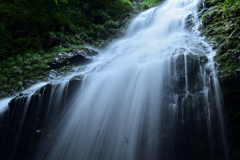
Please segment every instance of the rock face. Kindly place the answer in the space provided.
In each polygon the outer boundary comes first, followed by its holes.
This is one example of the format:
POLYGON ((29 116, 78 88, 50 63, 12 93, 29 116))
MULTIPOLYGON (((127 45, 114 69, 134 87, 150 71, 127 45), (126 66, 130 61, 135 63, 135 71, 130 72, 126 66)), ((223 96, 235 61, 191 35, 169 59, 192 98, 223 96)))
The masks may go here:
POLYGON ((99 53, 100 52, 95 49, 90 47, 85 46, 84 48, 83 46, 81 50, 72 50, 69 52, 63 52, 58 54, 54 57, 52 59, 49 64, 51 69, 60 69, 62 67, 70 65, 70 66, 75 65, 83 65, 91 62, 92 60, 91 58, 99 53))
POLYGON ((71 97, 81 85, 81 83, 83 76, 78 76, 78 78, 74 78, 68 82, 56 84, 48 84, 43 87, 37 91, 33 94, 23 94, 21 93, 16 97, 9 103, 9 109, 2 118, 0 126, 3 132, 1 132, 1 140, 0 144, 1 148, 0 154, 3 159, 6 160, 34 159, 33 156, 36 150, 41 150, 40 146, 44 139, 48 138, 53 139, 54 135, 51 134, 51 130, 47 130, 51 127, 53 121, 59 120, 59 119, 63 113, 67 112, 68 108, 65 107, 65 105, 71 97))
POLYGON ((239 1, 237 1, 233 4, 224 7, 221 3, 224 0, 212 0, 211 3, 205 2, 206 7, 211 7, 204 15, 202 20, 203 24, 202 32, 213 46, 216 49, 217 53, 214 60, 218 63, 217 67, 218 71, 218 75, 222 91, 225 107, 227 111, 226 115, 225 115, 227 123, 228 129, 228 136, 230 147, 231 158, 235 160, 240 159, 240 139, 239 135, 240 131, 240 106, 239 108, 240 100, 240 62, 240 17, 240 8, 239 1))
MULTIPOLYGON (((186 160, 186 158, 197 160, 208 159, 215 152, 214 156, 217 158, 224 156, 223 145, 214 146, 210 146, 209 143, 216 144, 215 141, 219 141, 221 135, 220 126, 212 124, 219 124, 216 116, 217 112, 214 96, 212 88, 211 69, 206 70, 207 56, 189 53, 183 48, 178 48, 170 60, 171 70, 165 77, 164 85, 167 89, 165 90, 161 112, 170 116, 163 116, 159 130, 161 130, 157 136, 160 140, 157 146, 162 149, 161 153, 167 153, 164 155, 156 155, 162 159, 171 159, 186 160), (177 107, 176 113, 173 113, 173 107, 177 107), (213 100, 209 103, 208 98, 213 100), (211 116, 211 121, 208 120, 211 116), (166 135, 161 133, 168 133, 166 135)), ((44 149, 41 143, 52 142, 57 137, 51 129, 53 122, 58 121, 68 110, 67 105, 74 96, 81 85, 83 75, 77 75, 69 81, 57 84, 47 84, 36 92, 32 94, 20 94, 12 100, 9 104, 10 109, 8 115, 6 125, 2 128, 5 128, 4 136, 4 140, 1 144, 1 156, 5 159, 17 160, 19 159, 30 160, 34 159, 36 152, 44 149)), ((139 146, 136 150, 139 156, 138 159, 145 159, 143 154, 147 137, 144 131, 139 138, 139 146)))
MULTIPOLYGON (((224 155, 224 146, 221 142, 221 128, 218 117, 218 111, 213 86, 212 71, 207 64, 207 57, 203 55, 199 55, 188 53, 182 48, 176 50, 177 54, 173 53, 171 60, 171 71, 169 75, 163 75, 166 77, 163 85, 165 90, 164 91, 161 109, 158 114, 165 113, 160 118, 159 133, 158 137, 160 140, 157 145, 161 150, 158 156, 157 154, 158 159, 169 160, 184 160, 188 159, 195 160, 211 159, 212 156, 220 160, 224 155)), ((144 142, 149 138, 143 132, 141 142, 139 142, 139 146, 145 146, 144 142)), ((144 149, 140 147, 139 148, 138 156, 144 153, 144 149)), ((139 157, 139 159, 144 159, 143 157, 139 157)))
POLYGON ((164 113, 172 115, 171 111, 171 107, 177 106, 178 110, 170 124, 163 124, 173 117, 162 120, 162 126, 161 130, 166 133, 169 133, 169 135, 162 135, 162 145, 168 147, 161 147, 166 149, 166 155, 160 158, 167 159, 177 159, 184 160, 188 158, 191 159, 206 159, 206 157, 211 157, 211 150, 214 149, 216 154, 214 156, 219 158, 224 156, 223 150, 224 150, 223 146, 209 146, 209 143, 214 142, 213 144, 220 139, 221 127, 217 125, 211 125, 214 124, 219 124, 217 117, 212 115, 217 115, 216 102, 214 101, 214 97, 213 85, 211 76, 211 72, 204 71, 204 64, 201 65, 201 61, 207 57, 202 56, 190 54, 184 55, 184 53, 172 58, 172 66, 176 65, 176 70, 173 70, 172 73, 174 79, 172 79, 173 86, 169 86, 172 90, 166 91, 168 96, 165 99, 169 98, 175 100, 175 104, 165 104, 170 107, 164 109, 164 113), (215 136, 214 138, 208 135, 207 132, 215 136), (208 121, 210 117, 212 117, 212 121, 208 121), (213 101, 209 102, 211 98, 213 101), (167 138, 163 136, 170 136, 167 138), (168 151, 172 149, 172 152, 168 151))
POLYGON ((235 78, 235 76, 240 76, 240 71, 239 73, 240 67, 239 68, 240 59, 239 61, 240 53, 240 22, 238 13, 240 12, 240 7, 233 7, 229 6, 228 8, 224 8, 223 6, 217 5, 208 10, 203 17, 203 27, 202 32, 208 39, 212 44, 215 49, 217 49, 217 54, 215 59, 219 64, 218 68, 219 72, 219 78, 223 80, 235 78))

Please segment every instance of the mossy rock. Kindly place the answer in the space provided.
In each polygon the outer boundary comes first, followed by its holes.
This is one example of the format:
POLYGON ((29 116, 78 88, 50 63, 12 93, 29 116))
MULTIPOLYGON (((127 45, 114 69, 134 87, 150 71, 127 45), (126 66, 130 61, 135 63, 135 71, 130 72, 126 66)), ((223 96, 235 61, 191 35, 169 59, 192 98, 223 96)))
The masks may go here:
POLYGON ((225 115, 227 126, 228 139, 229 143, 230 152, 231 159, 236 160, 240 158, 239 152, 240 144, 239 131, 240 133, 240 106, 239 108, 240 100, 240 17, 240 8, 239 1, 231 1, 233 2, 228 4, 223 0, 208 0, 207 4, 210 8, 204 15, 202 20, 203 24, 202 33, 206 36, 208 41, 212 44, 214 49, 216 49, 216 55, 214 58, 218 65, 216 67, 219 80, 222 92, 226 111, 225 115))
MULTIPOLYGON (((215 59, 216 62, 218 62, 219 78, 222 79, 230 79, 235 78, 235 76, 240 68, 239 65, 239 59, 240 55, 239 50, 240 38, 240 21, 236 14, 232 14, 233 10, 229 5, 229 8, 225 8, 221 5, 217 5, 208 10, 204 15, 202 19, 203 19, 203 27, 202 31, 212 45, 213 45, 214 49, 217 49, 217 53, 215 59)), ((216 2, 223 2, 221 1, 211 1, 212 3, 217 4, 216 2)))

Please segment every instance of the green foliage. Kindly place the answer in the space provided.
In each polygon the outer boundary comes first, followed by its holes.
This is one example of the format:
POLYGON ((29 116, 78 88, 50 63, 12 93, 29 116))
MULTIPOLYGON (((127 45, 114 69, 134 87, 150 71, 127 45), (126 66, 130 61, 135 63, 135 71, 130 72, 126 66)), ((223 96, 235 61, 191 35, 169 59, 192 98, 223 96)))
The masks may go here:
POLYGON ((225 2, 224 3, 228 5, 233 4, 239 0, 225 0, 225 2))
POLYGON ((62 3, 67 3, 67 0, 54 0, 54 1, 57 5, 59 2, 62 3))
POLYGON ((48 63, 47 59, 51 59, 54 54, 71 49, 72 47, 77 48, 82 45, 92 45, 96 47, 102 47, 108 43, 114 38, 121 36, 124 32, 123 28, 131 18, 130 13, 133 15, 139 13, 140 11, 150 7, 156 5, 157 0, 143 0, 139 1, 135 0, 78 0, 1 0, 0 7, 0 56, 0 92, 5 91, 19 90, 23 87, 34 82, 49 69, 48 63))
POLYGON ((20 88, 28 82, 24 81, 26 79, 31 79, 34 81, 35 78, 41 74, 45 70, 49 68, 49 67, 39 54, 35 53, 26 53, 24 56, 18 55, 15 57, 10 57, 3 61, 0 65, 1 70, 0 71, 0 75, 4 75, 5 76, 1 76, 0 81, 1 87, 0 85, 0 90, 13 89, 22 89, 20 88))
MULTIPOLYGON (((67 43, 71 44, 82 43, 86 42, 92 44, 93 39, 104 39, 112 33, 105 31, 110 27, 109 22, 114 20, 114 23, 118 23, 126 17, 125 13, 132 12, 139 1, 127 0, 94 0, 90 1, 84 0, 80 1, 76 0, 12 0, 0 2, 0 17, 3 17, 0 21, 0 45, 4 47, 0 47, 0 59, 6 59, 7 57, 33 50, 43 50, 45 51, 54 46, 67 43), (63 38, 66 36, 70 36, 73 35, 79 35, 78 39, 73 39, 63 38), (97 33, 92 33, 93 29, 97 29, 97 33), (99 25, 102 25, 100 30, 99 25)), ((142 0, 139 5, 146 9, 146 8, 156 5, 157 0, 142 0)), ((118 27, 121 25, 115 25, 114 28, 118 27)))
MULTIPOLYGON (((20 0, 18 1, 3 1, 0 5, 0 17, 2 17, 0 21, 0 45, 3 46, 0 50, 0 58, 5 59, 10 56, 21 54, 30 50, 47 50, 52 47, 61 43, 73 43, 73 44, 85 42, 91 43, 92 39, 99 38, 99 34, 91 33, 91 30, 95 28, 99 28, 98 25, 102 25, 109 20, 118 21, 125 18, 121 16, 125 13, 133 10, 133 5, 131 1, 127 0, 93 0, 90 2, 86 0, 79 1, 75 0, 39 0, 20 0), (58 36, 62 34, 69 36, 79 34, 82 40, 78 41, 80 38, 76 40, 62 39, 58 36)), ((102 34, 105 39, 106 36, 102 34)))
POLYGON ((143 11, 144 10, 145 10, 149 8, 150 7, 152 7, 156 5, 158 3, 162 1, 156 0, 143 0, 141 4, 140 5, 143 11))
MULTIPOLYGON (((239 49, 240 39, 239 41, 240 25, 240 21, 239 16, 240 6, 233 5, 229 5, 225 8, 226 2, 219 3, 204 14, 202 21, 203 20, 204 29, 202 31, 207 37, 207 38, 213 45, 217 50, 217 55, 215 59, 219 64, 218 68, 219 72, 219 78, 223 80, 226 79, 234 79, 239 72, 240 67, 239 66, 239 61, 238 57, 240 56, 239 49)), ((235 1, 234 5, 239 3, 239 1, 235 1)))

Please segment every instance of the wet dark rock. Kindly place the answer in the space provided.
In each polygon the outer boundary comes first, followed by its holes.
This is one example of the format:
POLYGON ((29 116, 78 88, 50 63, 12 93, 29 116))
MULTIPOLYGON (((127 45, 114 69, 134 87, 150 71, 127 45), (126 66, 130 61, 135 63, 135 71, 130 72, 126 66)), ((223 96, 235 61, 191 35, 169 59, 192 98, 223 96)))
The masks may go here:
POLYGON ((205 4, 209 2, 205 2, 209 0, 202 0, 202 1, 200 4, 199 2, 197 6, 198 18, 201 18, 206 11, 212 6, 209 5, 207 5, 205 4))
POLYGON ((68 94, 69 96, 74 94, 77 90, 77 89, 81 87, 81 84, 84 77, 84 75, 80 74, 81 75, 74 76, 69 82, 68 90, 68 94))
MULTIPOLYGON (((171 76, 164 84, 169 89, 164 91, 166 96, 162 105, 163 107, 161 111, 166 115, 166 119, 162 118, 161 121, 161 127, 160 129, 162 133, 170 133, 167 135, 159 135, 160 139, 160 145, 163 152, 166 153, 166 156, 161 156, 162 159, 179 159, 183 160, 188 159, 204 159, 211 154, 208 150, 210 150, 209 143, 209 130, 208 121, 210 115, 212 123, 217 125, 211 126, 211 134, 217 135, 221 132, 217 117, 212 115, 218 114, 213 87, 213 81, 211 77, 211 73, 206 73, 204 69, 208 59, 205 55, 197 54, 186 53, 187 51, 182 48, 178 48, 173 54, 171 61, 172 65, 171 66, 172 71, 171 76), (175 107, 177 107, 176 113, 176 117, 170 117, 175 107), (206 88, 204 88, 203 83, 204 79, 202 74, 205 74, 206 88), (186 79, 188 82, 188 86, 186 86, 186 79), (202 134, 198 134, 200 130, 202 134), (178 146, 186 146, 184 147, 176 147, 178 146), (208 112, 210 108, 211 113, 208 112)), ((216 150, 216 157, 220 158, 224 156, 223 154, 224 147, 220 146, 213 146, 216 150)), ((211 141, 218 141, 221 136, 212 138, 211 141)))
POLYGON ((210 8, 211 7, 215 5, 213 4, 209 1, 208 0, 204 0, 204 5, 205 3, 206 8, 210 8))
POLYGON ((1 130, 0 135, 0 155, 2 160, 3 156, 6 146, 4 144, 6 140, 5 138, 7 134, 6 129, 7 127, 8 129, 9 110, 10 111, 9 109, 1 113, 0 114, 0 132, 1 130))
POLYGON ((72 50, 69 52, 63 52, 58 54, 53 58, 50 61, 50 68, 53 69, 59 69, 65 66, 71 66, 76 65, 74 66, 80 65, 84 65, 89 63, 93 60, 91 59, 94 55, 95 56, 100 52, 95 49, 91 47, 85 46, 84 48, 83 46, 81 50, 72 50))
POLYGON ((185 74, 185 65, 184 54, 181 54, 177 56, 176 63, 176 72, 177 76, 176 78, 177 80, 176 85, 176 89, 174 89, 179 91, 177 92, 178 94, 186 92, 185 91, 185 81, 186 81, 185 77, 186 79, 185 74))
POLYGON ((83 54, 80 50, 79 52, 81 52, 81 54, 87 57, 87 56, 92 57, 90 56, 95 56, 99 54, 99 51, 93 48, 88 46, 84 46, 83 48, 82 46, 82 51, 84 52, 83 54))
POLYGON ((185 28, 187 29, 191 29, 194 25, 193 18, 194 18, 192 14, 191 14, 187 16, 185 24, 185 28))
POLYGON ((91 61, 92 60, 88 59, 85 57, 76 53, 69 55, 71 54, 65 53, 64 52, 59 54, 55 58, 50 64, 50 68, 53 69, 59 69, 65 66, 70 65, 78 65, 90 63, 91 61), (67 58, 63 57, 65 58, 63 59, 62 55, 66 56, 66 55, 70 56, 67 58))
POLYGON ((34 93, 21 93, 10 101, 9 106, 10 110, 0 117, 6 117, 1 122, 0 126, 2 134, 0 140, 0 149, 1 147, 0 156, 4 159, 34 159, 33 155, 34 155, 41 145, 42 141, 42 138, 52 133, 47 132, 47 129, 52 126, 54 122, 58 119, 69 109, 66 104, 70 101, 72 95, 78 90, 81 85, 82 80, 81 75, 75 77, 71 80, 65 84, 57 83, 50 83, 44 86, 38 90, 34 93))
POLYGON ((69 81, 81 80, 85 77, 84 76, 83 74, 78 74, 80 75, 77 75, 70 79, 72 80, 69 81))
POLYGON ((200 63, 202 66, 206 64, 208 61, 208 60, 207 56, 203 55, 201 56, 200 57, 200 63))
POLYGON ((208 58, 203 54, 200 51, 199 54, 183 53, 187 51, 186 50, 181 48, 174 52, 176 53, 173 54, 180 53, 177 57, 172 59, 173 61, 172 63, 176 65, 175 67, 176 69, 176 73, 171 73, 174 75, 176 75, 176 81, 175 90, 177 90, 177 93, 180 94, 186 93, 186 79, 187 77, 188 85, 188 90, 193 93, 197 92, 202 90, 202 83, 201 78, 200 67, 201 65, 203 69, 203 66, 208 62, 208 58), (188 65, 185 67, 186 63, 188 65), (187 74, 185 73, 187 70, 187 74), (186 54, 188 55, 183 55, 186 54))
POLYGON ((205 7, 204 3, 202 2, 203 3, 198 3, 197 7, 197 11, 198 13, 202 11, 205 7))

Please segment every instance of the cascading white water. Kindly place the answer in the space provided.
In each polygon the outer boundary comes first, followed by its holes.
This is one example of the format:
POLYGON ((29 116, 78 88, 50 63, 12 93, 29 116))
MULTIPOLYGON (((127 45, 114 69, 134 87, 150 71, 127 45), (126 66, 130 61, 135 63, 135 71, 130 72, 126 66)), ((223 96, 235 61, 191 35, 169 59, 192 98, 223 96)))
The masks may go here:
POLYGON ((218 155, 228 157, 222 151, 226 150, 222 113, 218 86, 212 58, 214 54, 210 47, 197 33, 199 23, 196 7, 200 0, 168 0, 160 6, 147 10, 134 19, 127 32, 126 36, 110 45, 99 56, 95 57, 95 61, 89 65, 82 83, 81 87, 68 104, 69 110, 61 119, 51 133, 55 138, 46 145, 47 149, 37 155, 39 159, 50 160, 56 159, 61 160, 139 160, 144 159, 148 160, 161 159, 165 160, 178 159, 190 159, 194 157, 204 158, 208 154, 214 160, 218 155), (192 29, 186 28, 186 22, 189 15, 193 16, 192 21, 193 25, 192 29), (208 56, 209 62, 205 66, 200 64, 204 55, 208 56), (213 130, 213 123, 220 127, 220 132, 213 130), (218 144, 224 146, 225 148, 217 148, 218 144), (197 156, 196 152, 204 156, 197 156), (213 139, 214 135, 219 138, 213 139))

